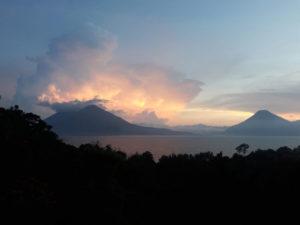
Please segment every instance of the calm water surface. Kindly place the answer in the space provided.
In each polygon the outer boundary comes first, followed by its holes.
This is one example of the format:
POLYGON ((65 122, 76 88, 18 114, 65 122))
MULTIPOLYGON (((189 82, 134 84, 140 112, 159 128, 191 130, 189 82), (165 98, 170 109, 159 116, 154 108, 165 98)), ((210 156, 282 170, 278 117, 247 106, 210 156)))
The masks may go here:
POLYGON ((296 147, 296 146, 300 145, 300 137, 263 137, 217 136, 198 136, 194 135, 174 136, 134 136, 107 136, 87 137, 83 136, 77 137, 64 137, 63 139, 67 142, 78 146, 83 143, 92 143, 98 141, 104 146, 109 144, 129 154, 139 153, 147 151, 151 151, 156 158, 158 158, 162 155, 166 155, 174 153, 188 153, 192 154, 210 151, 218 154, 221 150, 226 155, 231 155, 236 151, 234 150, 239 144, 246 143, 250 145, 250 150, 254 150, 259 148, 264 149, 272 148, 276 149, 282 146, 296 147))

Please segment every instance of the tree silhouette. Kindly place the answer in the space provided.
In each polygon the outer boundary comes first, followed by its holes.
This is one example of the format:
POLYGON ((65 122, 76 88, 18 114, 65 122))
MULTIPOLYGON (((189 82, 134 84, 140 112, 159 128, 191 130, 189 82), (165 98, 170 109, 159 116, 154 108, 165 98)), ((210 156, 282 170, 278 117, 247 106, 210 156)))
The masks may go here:
POLYGON ((250 146, 248 144, 244 143, 236 147, 236 150, 238 154, 246 154, 246 153, 250 146))

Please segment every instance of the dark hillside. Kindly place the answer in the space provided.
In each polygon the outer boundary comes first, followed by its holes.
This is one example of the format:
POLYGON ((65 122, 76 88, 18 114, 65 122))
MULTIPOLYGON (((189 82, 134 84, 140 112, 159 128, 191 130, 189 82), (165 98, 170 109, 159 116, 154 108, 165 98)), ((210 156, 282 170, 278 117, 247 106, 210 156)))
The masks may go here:
POLYGON ((300 148, 292 149, 285 147, 276 150, 258 150, 247 155, 237 154, 230 158, 221 154, 201 153, 194 155, 181 154, 161 157, 158 162, 154 161, 150 152, 128 156, 124 153, 113 149, 109 146, 102 148, 97 145, 85 144, 77 148, 60 141, 47 124, 34 114, 24 112, 15 107, 10 109, 0 108, 1 178, 0 196, 3 215, 7 215, 10 224, 77 225, 106 224, 134 224, 138 225, 149 224, 193 224, 197 221, 202 222, 208 219, 212 222, 219 218, 220 213, 226 213, 226 218, 230 220, 236 219, 236 215, 245 213, 253 218, 258 217, 261 213, 266 214, 266 209, 280 209, 282 215, 283 211, 282 207, 291 207, 300 200, 300 148))

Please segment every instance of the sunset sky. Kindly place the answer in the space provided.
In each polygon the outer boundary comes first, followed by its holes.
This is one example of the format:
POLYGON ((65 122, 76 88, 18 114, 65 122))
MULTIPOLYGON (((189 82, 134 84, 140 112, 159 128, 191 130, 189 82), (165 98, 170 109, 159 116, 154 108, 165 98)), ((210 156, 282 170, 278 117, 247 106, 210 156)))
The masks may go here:
POLYGON ((267 109, 290 120, 300 120, 300 1, 284 0, 255 0, 251 1, 235 0, 125 0, 79 1, 55 0, 51 1, 37 0, 0 0, 0 93, 2 97, 0 104, 6 106, 17 104, 26 110, 36 112, 44 118, 70 105, 84 105, 88 103, 94 103, 132 122, 175 125, 201 123, 211 125, 230 125, 241 121, 250 116, 259 109, 267 109))

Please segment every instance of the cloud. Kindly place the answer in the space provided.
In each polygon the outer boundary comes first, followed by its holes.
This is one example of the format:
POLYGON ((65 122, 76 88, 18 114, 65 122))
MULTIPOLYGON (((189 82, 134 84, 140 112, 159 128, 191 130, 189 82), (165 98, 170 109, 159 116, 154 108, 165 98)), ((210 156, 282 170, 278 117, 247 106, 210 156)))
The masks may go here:
POLYGON ((52 109, 53 111, 58 112, 63 112, 70 111, 79 110, 87 106, 92 105, 97 105, 98 107, 105 108, 102 104, 106 101, 96 98, 93 99, 85 101, 75 100, 67 102, 59 102, 51 103, 46 101, 42 102, 39 102, 38 105, 48 107, 52 109))
POLYGON ((154 127, 166 127, 166 123, 168 120, 163 118, 159 118, 154 111, 145 110, 140 113, 135 114, 132 118, 132 122, 137 124, 154 127))
MULTIPOLYGON (((57 102, 63 102, 72 101, 76 99, 81 100, 89 100, 75 97, 67 99, 58 93, 54 93, 56 89, 65 95, 71 95, 71 92, 76 92, 76 88, 90 78, 90 73, 89 68, 105 64, 112 56, 112 52, 117 45, 115 38, 107 32, 91 24, 87 24, 78 30, 68 34, 65 34, 52 40, 45 55, 40 57, 32 58, 29 60, 36 63, 36 70, 34 74, 30 75, 24 75, 19 78, 17 82, 16 93, 14 98, 14 102, 20 105, 27 110, 34 111, 42 109, 36 103, 40 101, 57 102), (45 90, 52 91, 54 95, 44 96, 45 90)), ((96 95, 95 95, 88 99, 93 99, 96 95)))
POLYGON ((176 114, 180 111, 200 93, 202 82, 191 79, 187 79, 185 75, 172 69, 152 64, 127 65, 116 63, 113 59, 113 52, 117 45, 117 41, 115 37, 108 32, 93 25, 89 24, 83 28, 56 38, 52 40, 45 55, 34 59, 34 63, 36 63, 36 72, 30 76, 22 76, 18 81, 15 98, 15 102, 25 107, 29 110, 41 110, 41 104, 36 104, 39 102, 48 102, 50 107, 52 108, 59 103, 64 104, 75 101, 85 102, 96 98, 107 100, 103 103, 108 110, 113 111, 125 111, 128 118, 132 118, 136 114, 147 110, 155 112, 158 117, 167 118, 175 118, 176 114))
POLYGON ((300 107, 297 103, 300 97, 300 93, 296 91, 284 92, 272 90, 264 90, 262 91, 243 93, 238 93, 222 95, 213 98, 208 101, 202 103, 201 105, 206 107, 218 109, 232 110, 241 111, 251 112, 255 112, 260 109, 267 109, 277 113, 300 113, 300 107))
POLYGON ((119 117, 123 118, 128 121, 132 122, 132 123, 141 125, 145 126, 158 127, 168 127, 167 123, 168 121, 168 119, 158 117, 155 111, 152 111, 148 109, 145 110, 135 114, 126 113, 125 111, 121 110, 110 110, 110 112, 119 117))
POLYGON ((12 100, 15 94, 16 90, 16 81, 21 73, 29 73, 30 69, 26 68, 21 61, 13 61, 9 62, 0 62, 0 97, 1 95, 0 105, 3 106, 7 107, 11 106, 12 100))
POLYGON ((92 24, 86 24, 86 25, 75 31, 74 32, 65 34, 59 37, 53 39, 49 45, 47 56, 48 60, 50 60, 58 66, 73 70, 75 66, 75 68, 86 69, 92 64, 96 65, 102 65, 106 63, 111 60, 113 51, 117 46, 117 42, 115 37, 110 33, 92 24))

